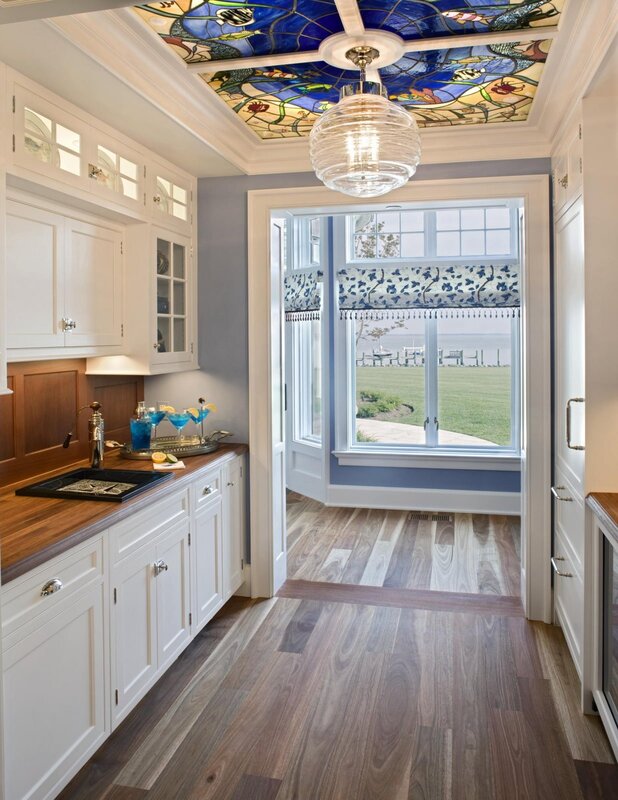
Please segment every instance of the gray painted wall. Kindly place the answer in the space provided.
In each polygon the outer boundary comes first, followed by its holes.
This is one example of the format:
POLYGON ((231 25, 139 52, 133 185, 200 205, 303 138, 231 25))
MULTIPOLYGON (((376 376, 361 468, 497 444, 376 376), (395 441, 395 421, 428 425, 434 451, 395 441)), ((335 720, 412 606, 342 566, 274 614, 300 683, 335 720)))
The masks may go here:
MULTIPOLYGON (((291 174, 200 179, 198 186, 198 293, 199 325, 198 340, 201 371, 146 378, 146 398, 149 403, 162 398, 179 407, 193 404, 201 394, 218 405, 219 413, 209 416, 210 426, 234 431, 236 441, 248 441, 248 330, 247 319, 248 297, 247 290, 247 192, 256 189, 285 188, 320 185, 312 172, 291 174)), ((520 160, 429 165, 419 167, 415 180, 429 180, 538 174, 550 174, 550 159, 520 160)))

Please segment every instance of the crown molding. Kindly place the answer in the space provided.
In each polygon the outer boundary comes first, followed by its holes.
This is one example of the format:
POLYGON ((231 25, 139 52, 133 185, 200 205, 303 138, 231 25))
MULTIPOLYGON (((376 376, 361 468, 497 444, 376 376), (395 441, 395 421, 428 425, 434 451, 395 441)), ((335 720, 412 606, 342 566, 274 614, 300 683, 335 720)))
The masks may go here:
POLYGON ((78 15, 49 20, 44 23, 56 30, 71 44, 80 49, 109 72, 165 113, 179 125, 210 147, 236 167, 242 170, 247 152, 259 146, 259 138, 238 121, 235 114, 198 76, 188 75, 183 63, 163 45, 158 36, 138 20, 130 10, 121 9, 85 15, 78 15))
POLYGON ((546 66, 529 117, 530 124, 541 130, 552 144, 552 152, 577 113, 579 103, 606 55, 614 38, 618 33, 618 4, 613 0, 597 0, 593 3, 579 0, 568 0, 559 27, 559 34, 553 43, 548 55, 546 66))
MULTIPOLYGON (((249 175, 311 171, 308 139, 260 140, 198 76, 190 73, 184 63, 164 45, 159 36, 127 9, 122 9, 47 21, 69 41, 215 151, 236 168, 249 175)), ((551 153, 558 133, 573 107, 573 98, 579 99, 598 68, 618 28, 618 8, 613 0, 595 0, 595 5, 568 0, 558 34, 554 41, 528 121, 524 123, 502 123, 426 129, 421 131, 424 164, 548 157, 551 153)))

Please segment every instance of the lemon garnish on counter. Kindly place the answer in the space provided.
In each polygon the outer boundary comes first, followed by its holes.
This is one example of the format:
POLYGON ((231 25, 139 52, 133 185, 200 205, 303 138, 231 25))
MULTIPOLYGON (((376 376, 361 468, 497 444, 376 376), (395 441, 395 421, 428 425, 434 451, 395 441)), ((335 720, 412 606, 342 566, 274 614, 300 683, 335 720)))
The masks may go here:
POLYGON ((164 411, 167 413, 175 413, 175 409, 173 406, 169 405, 165 405, 160 407, 160 410, 164 411))
POLYGON ((208 409, 211 412, 217 412, 217 408, 215 404, 213 403, 208 403, 206 404, 205 404, 204 408, 208 409))
POLYGON ((178 459, 175 455, 171 453, 167 453, 166 455, 166 459, 168 463, 177 463, 178 459))
POLYGON ((167 458, 166 454, 163 452, 157 451, 152 453, 151 458, 154 463, 160 464, 165 462, 167 458))

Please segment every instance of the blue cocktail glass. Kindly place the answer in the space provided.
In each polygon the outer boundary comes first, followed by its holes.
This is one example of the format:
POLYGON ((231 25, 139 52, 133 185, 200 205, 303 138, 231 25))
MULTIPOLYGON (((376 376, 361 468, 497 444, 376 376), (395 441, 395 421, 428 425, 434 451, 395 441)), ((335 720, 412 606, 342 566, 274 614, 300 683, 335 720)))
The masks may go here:
POLYGON ((153 435, 155 439, 157 435, 157 427, 159 423, 163 420, 166 415, 166 411, 159 409, 158 410, 152 407, 148 409, 148 411, 150 417, 153 430, 153 435))
POLYGON ((180 444, 182 438, 181 433, 182 430, 192 417, 185 408, 182 412, 176 411, 172 413, 168 412, 167 417, 169 421, 178 431, 178 439, 180 444))

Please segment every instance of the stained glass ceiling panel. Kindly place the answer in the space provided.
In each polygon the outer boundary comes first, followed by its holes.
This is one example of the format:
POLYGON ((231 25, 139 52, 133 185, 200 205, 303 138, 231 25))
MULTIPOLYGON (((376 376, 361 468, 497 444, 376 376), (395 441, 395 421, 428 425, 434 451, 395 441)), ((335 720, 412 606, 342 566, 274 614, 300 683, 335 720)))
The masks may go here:
MULTIPOLYGON (((392 66, 379 70, 390 98, 413 112, 420 127, 450 126, 460 124, 526 121, 551 42, 547 41, 518 42, 411 53, 392 66)), ((357 73, 337 69, 323 62, 318 63, 234 70, 201 76, 260 138, 269 139, 306 136, 319 115, 338 100, 340 86, 355 80, 357 73)))
POLYGON ((175 2, 157 2, 137 6, 134 10, 184 61, 190 63, 212 60, 317 50, 322 40, 331 35, 342 31, 343 27, 333 0, 262 0, 258 3, 229 0, 175 0, 175 2))
POLYGON ((527 29, 539 26, 557 26, 565 0, 538 0, 534 2, 522 2, 518 0, 396 0, 392 2, 385 0, 359 0, 358 4, 365 28, 382 29, 397 34, 406 40, 429 38, 456 35, 527 29))

